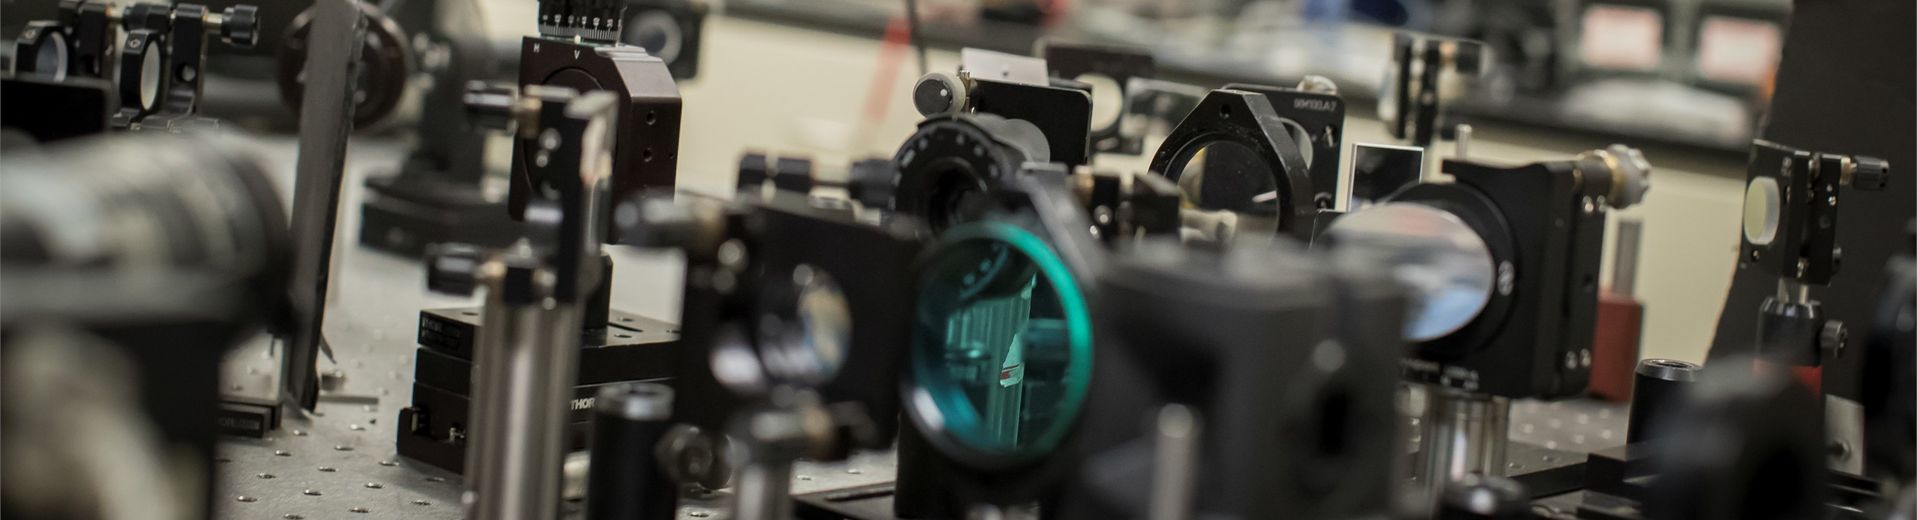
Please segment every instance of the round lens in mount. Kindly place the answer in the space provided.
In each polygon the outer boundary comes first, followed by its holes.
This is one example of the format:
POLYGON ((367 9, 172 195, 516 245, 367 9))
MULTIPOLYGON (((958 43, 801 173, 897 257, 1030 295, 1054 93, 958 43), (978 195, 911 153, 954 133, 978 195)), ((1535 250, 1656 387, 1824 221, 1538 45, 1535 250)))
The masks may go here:
POLYGON ((911 381, 906 398, 909 412, 937 446, 954 456, 997 460, 1020 459, 1043 454, 1056 446, 1072 425, 1088 388, 1091 365, 1091 333, 1088 306, 1064 263, 1041 238, 1017 226, 995 220, 956 226, 942 238, 943 245, 921 271, 921 291, 915 315, 913 344, 908 358, 911 381))
POLYGON ((1754 245, 1763 246, 1768 245, 1774 241, 1778 232, 1781 207, 1781 195, 1779 186, 1776 180, 1770 177, 1757 177, 1748 183, 1745 195, 1742 229, 1746 240, 1754 245))
POLYGON ((1410 290, 1411 307, 1404 337, 1412 341, 1425 341, 1442 337, 1463 328, 1478 316, 1489 303, 1495 280, 1494 260, 1484 239, 1464 221, 1452 213, 1427 205, 1411 203, 1386 203, 1373 206, 1336 219, 1327 231, 1340 249, 1351 248, 1390 267, 1395 278, 1410 290))
POLYGON ((64 79, 67 73, 68 51, 68 44, 64 33, 49 30, 45 32, 35 52, 33 65, 35 72, 51 76, 56 80, 64 79))

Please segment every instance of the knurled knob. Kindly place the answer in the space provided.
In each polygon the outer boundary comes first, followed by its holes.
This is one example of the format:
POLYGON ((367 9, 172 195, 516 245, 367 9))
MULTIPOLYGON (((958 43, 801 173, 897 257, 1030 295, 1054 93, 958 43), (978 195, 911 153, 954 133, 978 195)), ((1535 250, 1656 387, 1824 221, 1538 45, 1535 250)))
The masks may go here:
POLYGON ((1880 190, 1886 187, 1889 176, 1889 164, 1886 160, 1865 156, 1857 156, 1853 158, 1854 163, 1851 181, 1851 186, 1860 190, 1873 191, 1880 190))
POLYGON ((257 43, 259 32, 258 10, 256 6, 243 4, 230 7, 223 10, 219 30, 221 40, 228 44, 243 48, 251 48, 257 43))

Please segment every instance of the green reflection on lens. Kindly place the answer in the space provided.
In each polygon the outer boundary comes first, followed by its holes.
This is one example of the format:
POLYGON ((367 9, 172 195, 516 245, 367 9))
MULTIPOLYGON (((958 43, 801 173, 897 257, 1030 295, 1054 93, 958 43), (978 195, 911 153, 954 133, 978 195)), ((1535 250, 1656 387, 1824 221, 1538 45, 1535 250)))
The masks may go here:
POLYGON ((920 400, 908 399, 922 423, 960 447, 987 455, 1017 457, 1045 452, 1055 446, 1071 426, 1087 390, 1090 368, 1090 322, 1084 298, 1064 263, 1041 238, 1021 228, 1001 222, 978 222, 954 228, 944 236, 945 246, 923 271, 911 358, 914 381, 935 410, 922 410, 920 400))

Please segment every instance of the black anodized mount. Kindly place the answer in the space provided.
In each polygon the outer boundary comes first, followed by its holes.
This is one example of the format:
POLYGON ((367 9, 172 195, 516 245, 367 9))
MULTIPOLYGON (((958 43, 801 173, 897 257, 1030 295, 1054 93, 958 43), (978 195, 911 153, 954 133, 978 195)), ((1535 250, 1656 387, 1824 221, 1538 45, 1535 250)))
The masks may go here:
POLYGON ((1495 264, 1495 286, 1481 315, 1454 333, 1414 345, 1406 359, 1406 379, 1510 398, 1555 398, 1581 394, 1588 384, 1592 337, 1595 324, 1597 282, 1606 214, 1580 189, 1575 163, 1567 161, 1535 163, 1508 169, 1449 159, 1442 166, 1457 181, 1450 184, 1418 184, 1385 200, 1432 205, 1458 216, 1485 240, 1495 264))
MULTIPOLYGON (((670 189, 675 183, 682 101, 665 63, 636 47, 619 45, 603 46, 527 36, 521 46, 519 84, 522 89, 533 84, 566 87, 582 92, 608 90, 619 96, 619 115, 614 134, 612 173, 608 200, 626 200, 649 188, 670 189)), ((552 180, 536 177, 535 144, 531 139, 515 139, 508 208, 514 220, 523 220, 528 202, 552 180)))

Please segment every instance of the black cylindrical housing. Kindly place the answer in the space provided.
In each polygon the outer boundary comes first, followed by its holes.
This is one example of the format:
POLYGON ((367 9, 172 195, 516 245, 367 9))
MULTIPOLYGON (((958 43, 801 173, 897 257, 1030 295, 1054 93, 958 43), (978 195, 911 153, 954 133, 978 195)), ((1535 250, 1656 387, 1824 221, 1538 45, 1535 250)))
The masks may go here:
POLYGON ((661 462, 657 448, 671 427, 672 390, 661 383, 623 383, 609 385, 601 390, 595 399, 586 502, 586 519, 591 520, 670 520, 676 517, 679 489, 661 462))
POLYGON ((1639 362, 1635 371, 1627 434, 1627 443, 1636 443, 1648 440, 1650 436, 1659 431, 1658 423, 1664 420, 1665 411, 1681 404, 1686 392, 1696 379, 1702 367, 1688 362, 1665 359, 1646 359, 1639 362))
POLYGON ((1825 323, 1820 306, 1817 302, 1785 301, 1774 298, 1767 298, 1760 307, 1757 334, 1755 338, 1758 353, 1763 360, 1796 366, 1816 366, 1820 365, 1819 339, 1825 323))

